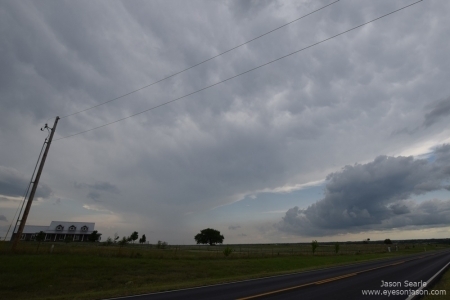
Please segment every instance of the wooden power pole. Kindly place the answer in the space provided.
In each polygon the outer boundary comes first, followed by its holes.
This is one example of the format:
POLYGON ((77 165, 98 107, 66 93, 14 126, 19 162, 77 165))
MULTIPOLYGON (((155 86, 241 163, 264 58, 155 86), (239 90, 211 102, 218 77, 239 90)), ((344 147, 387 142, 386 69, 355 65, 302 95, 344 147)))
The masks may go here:
POLYGON ((60 118, 57 116, 55 120, 53 128, 49 128, 46 123, 45 127, 50 129, 50 135, 46 147, 37 172, 30 195, 27 202, 25 209, 22 216, 18 230, 14 238, 12 246, 12 251, 15 251, 18 243, 21 238, 26 222, 31 206, 34 197, 39 183, 40 178, 45 162, 48 153, 58 121, 60 118))

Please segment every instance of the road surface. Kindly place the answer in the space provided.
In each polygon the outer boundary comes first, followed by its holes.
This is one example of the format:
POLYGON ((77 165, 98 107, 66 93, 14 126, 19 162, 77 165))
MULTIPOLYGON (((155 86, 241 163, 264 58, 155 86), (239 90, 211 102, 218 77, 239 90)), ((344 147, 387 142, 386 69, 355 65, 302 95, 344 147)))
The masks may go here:
POLYGON ((350 265, 285 275, 196 288, 117 298, 112 299, 141 300, 198 299, 238 299, 242 300, 259 299, 399 299, 407 299, 406 290, 415 291, 422 286, 445 266, 450 263, 450 251, 425 252, 410 256, 406 256, 382 260, 373 261, 350 265), (379 295, 362 295, 369 292, 374 293, 382 293, 379 295))

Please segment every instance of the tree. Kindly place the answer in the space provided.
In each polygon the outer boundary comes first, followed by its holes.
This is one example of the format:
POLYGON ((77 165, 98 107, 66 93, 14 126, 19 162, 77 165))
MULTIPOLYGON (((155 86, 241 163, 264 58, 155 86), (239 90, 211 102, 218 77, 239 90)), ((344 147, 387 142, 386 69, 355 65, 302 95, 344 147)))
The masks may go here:
POLYGON ((142 236, 139 240, 139 243, 144 244, 146 242, 146 238, 145 234, 143 235, 142 236))
POLYGON ((168 243, 167 242, 158 240, 156 247, 158 249, 165 249, 168 245, 168 243))
POLYGON ((386 244, 392 244, 392 241, 389 239, 385 239, 384 242, 386 244))
POLYGON ((339 243, 335 243, 334 247, 335 249, 335 254, 338 254, 340 246, 340 244, 339 243))
POLYGON ((196 240, 197 244, 206 244, 213 245, 218 243, 222 244, 224 239, 224 236, 219 233, 221 232, 214 229, 208 228, 207 229, 201 230, 202 231, 193 238, 196 240))
POLYGON ((98 233, 98 231, 94 231, 88 236, 88 240, 91 242, 95 242, 98 241, 101 235, 101 234, 98 233))
POLYGON ((119 239, 120 238, 118 234, 117 235, 117 231, 114 235, 114 243, 116 243, 119 239))
POLYGON ((318 244, 317 240, 313 240, 311 244, 312 246, 312 250, 313 256, 318 246, 318 244))
POLYGON ((139 235, 138 237, 138 232, 134 231, 130 236, 130 242, 131 240, 134 244, 134 241, 138 239, 139 235))
POLYGON ((128 243, 128 239, 125 237, 123 237, 121 241, 118 242, 119 246, 123 247, 124 246, 128 243))
POLYGON ((44 241, 46 235, 45 232, 41 231, 36 235, 36 237, 35 238, 38 243, 38 246, 36 251, 38 251, 40 246, 41 242, 44 241))
POLYGON ((106 240, 105 244, 108 245, 112 245, 113 243, 113 241, 111 237, 108 237, 106 240))

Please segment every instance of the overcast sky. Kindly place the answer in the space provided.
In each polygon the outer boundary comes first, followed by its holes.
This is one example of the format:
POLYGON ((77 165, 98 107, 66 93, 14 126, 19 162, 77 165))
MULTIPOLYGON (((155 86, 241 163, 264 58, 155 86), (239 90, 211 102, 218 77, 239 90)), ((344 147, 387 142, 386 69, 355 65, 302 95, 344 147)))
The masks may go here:
POLYGON ((46 123, 52 126, 56 116, 61 116, 41 179, 37 200, 33 203, 27 224, 49 225, 51 221, 93 221, 104 237, 129 235, 136 230, 152 243, 163 240, 171 244, 193 244, 195 234, 208 227, 220 230, 227 243, 249 243, 351 240, 450 237, 450 126, 450 58, 450 1, 427 0, 352 31, 248 73, 166 105, 114 124, 68 138, 64 137, 118 120, 191 93, 333 36, 414 2, 409 0, 342 0, 304 18, 183 73, 104 105, 70 116, 66 116, 134 91, 230 49, 333 2, 329 0, 277 1, 172 1, 1 1, 0 7, 0 235, 4 237, 29 181, 46 134, 39 129, 46 123))

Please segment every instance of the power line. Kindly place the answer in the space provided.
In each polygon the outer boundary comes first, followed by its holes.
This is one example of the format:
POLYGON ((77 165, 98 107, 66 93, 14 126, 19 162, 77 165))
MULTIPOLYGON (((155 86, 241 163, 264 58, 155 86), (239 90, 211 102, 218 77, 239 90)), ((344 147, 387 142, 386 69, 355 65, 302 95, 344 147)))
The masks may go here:
POLYGON ((66 115, 61 117, 61 119, 78 114, 111 102, 125 97, 129 95, 149 87, 156 84, 173 77, 207 62, 229 52, 245 45, 264 36, 289 25, 321 10, 327 7, 340 1, 338 0, 331 3, 313 11, 296 19, 265 33, 254 38, 239 45, 218 54, 201 62, 166 77, 157 81, 130 92, 109 100, 88 108, 66 115))
POLYGON ((190 93, 158 105, 145 110, 111 122, 83 131, 63 137, 54 140, 56 141, 68 138, 104 127, 108 126, 126 119, 131 118, 143 113, 150 111, 192 95, 220 84, 245 74, 253 71, 295 54, 303 51, 330 40, 344 34, 366 25, 376 21, 390 15, 407 8, 412 6, 424 0, 420 0, 413 3, 369 21, 359 25, 335 35, 310 45, 301 49, 295 51, 271 61, 253 68, 241 73, 228 78, 205 87, 190 93))

